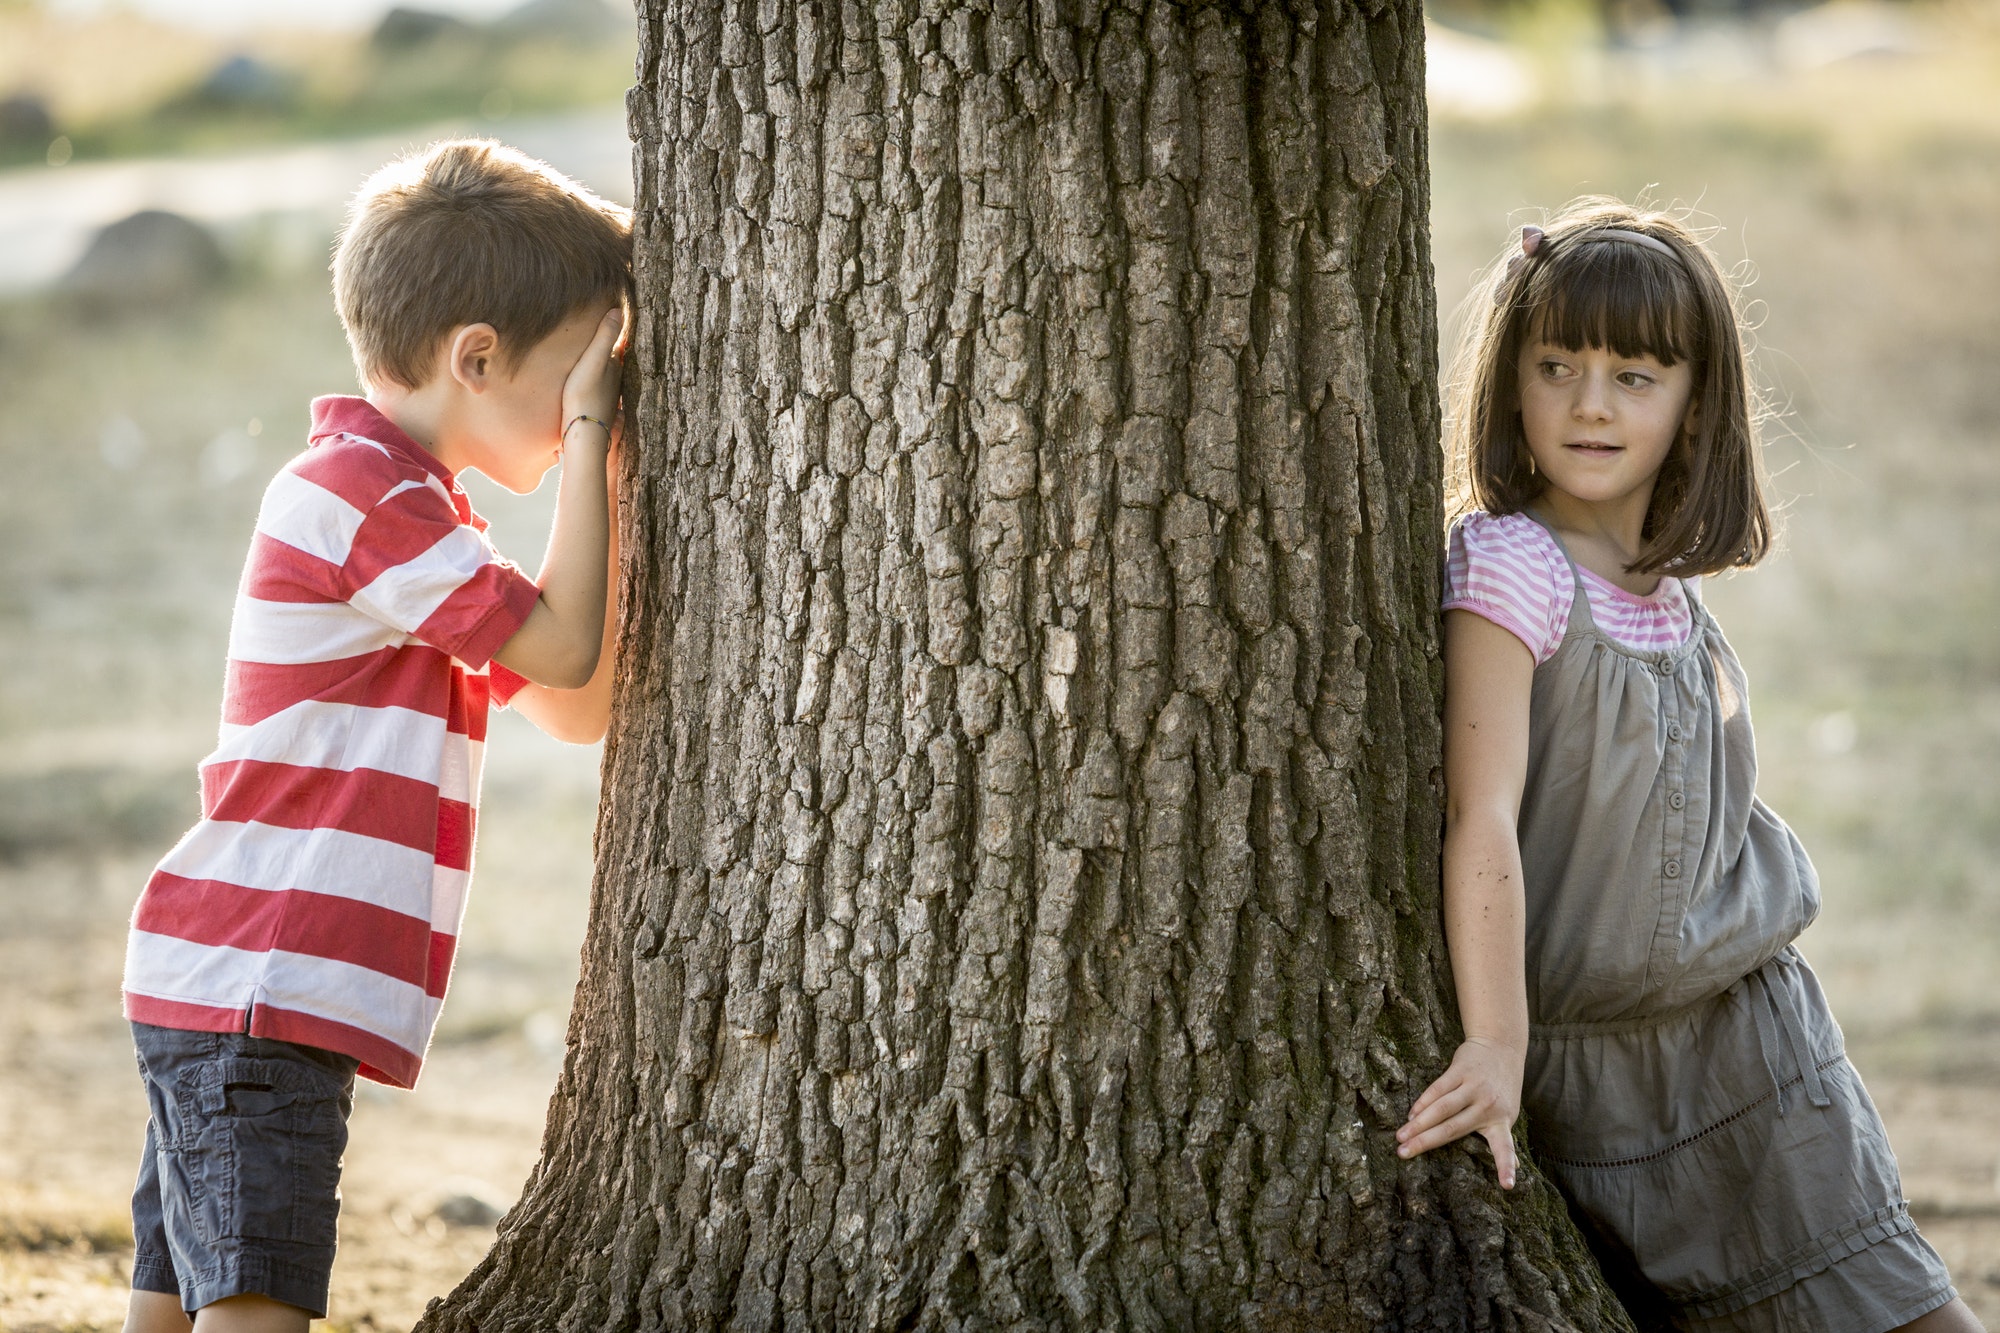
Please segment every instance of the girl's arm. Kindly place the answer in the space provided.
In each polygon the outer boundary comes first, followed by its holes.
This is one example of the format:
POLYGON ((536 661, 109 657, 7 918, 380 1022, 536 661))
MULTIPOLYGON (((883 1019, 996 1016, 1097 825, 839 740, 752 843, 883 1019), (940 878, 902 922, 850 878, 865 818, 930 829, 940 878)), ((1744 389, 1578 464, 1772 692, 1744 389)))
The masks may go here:
POLYGON ((1529 695, 1535 661, 1527 646, 1511 632, 1469 611, 1451 610, 1444 614, 1445 667, 1444 758, 1446 788, 1443 893, 1446 936, 1465 1037, 1446 1072, 1423 1091, 1397 1135, 1399 1156, 1413 1156, 1477 1132, 1491 1145, 1501 1185, 1512 1189, 1516 1164, 1510 1128, 1518 1113, 1528 1033, 1524 953, 1525 904, 1517 826, 1527 762, 1529 695))

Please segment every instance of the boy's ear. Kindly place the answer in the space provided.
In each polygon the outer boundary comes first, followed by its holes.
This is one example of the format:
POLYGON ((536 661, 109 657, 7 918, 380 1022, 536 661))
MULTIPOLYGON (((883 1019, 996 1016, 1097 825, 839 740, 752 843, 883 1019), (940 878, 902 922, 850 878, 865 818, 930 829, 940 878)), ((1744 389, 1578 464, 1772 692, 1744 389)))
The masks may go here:
POLYGON ((461 326, 453 331, 448 340, 445 359, 445 369, 452 378, 473 393, 482 393, 499 376, 500 342, 496 331, 489 323, 474 323, 461 326))

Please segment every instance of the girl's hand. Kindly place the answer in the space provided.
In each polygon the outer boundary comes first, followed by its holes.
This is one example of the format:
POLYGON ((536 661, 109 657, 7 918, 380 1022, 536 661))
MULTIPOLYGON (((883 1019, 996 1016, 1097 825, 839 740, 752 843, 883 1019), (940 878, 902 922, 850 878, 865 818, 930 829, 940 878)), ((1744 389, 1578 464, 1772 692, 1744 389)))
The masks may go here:
POLYGON ((623 310, 615 306, 606 311, 591 341, 565 381, 562 392, 562 420, 565 428, 580 415, 587 415, 600 421, 611 422, 617 409, 622 371, 619 343, 623 327, 623 310))
POLYGON ((1481 1133, 1493 1151, 1499 1183, 1508 1190, 1515 1184, 1516 1158, 1510 1129, 1518 1114, 1525 1053, 1486 1038, 1467 1038, 1456 1050, 1450 1067, 1419 1096, 1405 1125, 1397 1131, 1398 1155, 1407 1158, 1456 1141, 1470 1133, 1481 1133))

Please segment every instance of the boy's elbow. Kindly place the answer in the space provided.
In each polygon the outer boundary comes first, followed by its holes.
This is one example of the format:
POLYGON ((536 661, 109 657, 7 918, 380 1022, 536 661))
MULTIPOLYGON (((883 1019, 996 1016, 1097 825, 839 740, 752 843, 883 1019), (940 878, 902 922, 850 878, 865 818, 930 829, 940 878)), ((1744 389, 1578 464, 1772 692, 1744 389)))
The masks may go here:
POLYGON ((543 730, 559 741, 579 745, 593 745, 603 740, 608 731, 609 711, 608 691, 592 690, 556 696, 557 707, 541 723, 543 730))
POLYGON ((495 659, 535 684, 554 690, 577 690, 588 684, 596 672, 602 647, 601 623, 589 626, 587 634, 578 626, 557 619, 545 605, 539 605, 521 629, 495 655, 495 659))
POLYGON ((593 745, 603 740, 609 726, 603 721, 585 721, 565 719, 559 725, 544 728, 554 739, 568 744, 581 745, 593 745))
POLYGON ((552 689, 567 690, 581 689, 589 683, 595 674, 600 653, 600 645, 593 641, 585 650, 566 654, 559 660, 550 664, 546 679, 539 682, 552 689))

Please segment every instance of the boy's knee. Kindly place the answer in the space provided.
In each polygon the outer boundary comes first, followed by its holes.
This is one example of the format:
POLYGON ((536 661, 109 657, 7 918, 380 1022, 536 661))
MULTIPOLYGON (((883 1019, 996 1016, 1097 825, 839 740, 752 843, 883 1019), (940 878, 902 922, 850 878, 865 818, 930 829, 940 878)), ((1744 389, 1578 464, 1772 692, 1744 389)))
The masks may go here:
POLYGON ((146 1290, 133 1290, 122 1333, 188 1333, 192 1325, 182 1306, 178 1295, 146 1290))
POLYGON ((193 1327, 196 1333, 306 1333, 312 1317, 308 1311, 261 1295, 245 1294, 222 1299, 202 1308, 197 1314, 193 1327))

